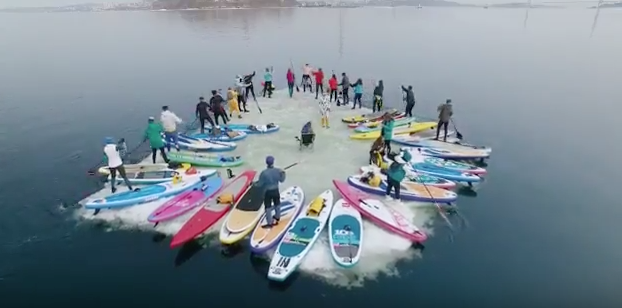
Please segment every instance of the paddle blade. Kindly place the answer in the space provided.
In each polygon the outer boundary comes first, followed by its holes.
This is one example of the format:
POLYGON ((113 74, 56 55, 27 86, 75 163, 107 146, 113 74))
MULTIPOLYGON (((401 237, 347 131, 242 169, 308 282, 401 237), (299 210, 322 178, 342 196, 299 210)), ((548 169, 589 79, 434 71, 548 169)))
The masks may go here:
POLYGON ((462 140, 463 139, 463 135, 459 132, 457 132, 456 135, 459 140, 462 140))

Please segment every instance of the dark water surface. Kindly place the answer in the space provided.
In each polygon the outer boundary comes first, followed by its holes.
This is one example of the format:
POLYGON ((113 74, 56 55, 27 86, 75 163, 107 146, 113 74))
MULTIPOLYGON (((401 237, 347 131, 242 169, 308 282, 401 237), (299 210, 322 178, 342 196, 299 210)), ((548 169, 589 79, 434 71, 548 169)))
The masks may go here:
POLYGON ((619 191, 620 155, 619 107, 622 65, 622 11, 603 10, 595 34, 590 38, 594 10, 533 10, 524 28, 525 11, 465 9, 362 9, 340 10, 289 9, 285 10, 250 10, 69 14, 4 14, 0 16, 0 145, 0 292, 3 308, 77 303, 91 307, 132 304, 153 307, 221 306, 248 305, 257 302, 327 306, 380 305, 400 307, 456 307, 471 304, 483 307, 579 304, 603 307, 620 307, 622 299, 616 289, 622 282, 619 191), (476 198, 462 197, 460 205, 470 224, 450 242, 442 226, 426 244, 422 259, 398 264, 400 277, 382 276, 361 288, 341 289, 302 275, 290 285, 275 287, 265 281, 266 270, 249 261, 248 252, 227 259, 211 248, 200 252, 182 266, 174 266, 178 251, 168 249, 168 242, 153 242, 150 233, 126 231, 108 232, 92 223, 80 223, 61 204, 74 202, 98 187, 83 174, 100 156, 102 136, 126 136, 129 144, 139 140, 144 119, 165 104, 191 115, 196 98, 214 88, 229 86, 236 74, 275 65, 277 85, 283 85, 290 57, 298 67, 305 62, 368 80, 384 79, 389 103, 401 107, 400 84, 413 84, 417 90, 417 113, 432 114, 437 104, 449 97, 454 100, 458 127, 472 142, 489 144, 494 150, 489 179, 476 198))

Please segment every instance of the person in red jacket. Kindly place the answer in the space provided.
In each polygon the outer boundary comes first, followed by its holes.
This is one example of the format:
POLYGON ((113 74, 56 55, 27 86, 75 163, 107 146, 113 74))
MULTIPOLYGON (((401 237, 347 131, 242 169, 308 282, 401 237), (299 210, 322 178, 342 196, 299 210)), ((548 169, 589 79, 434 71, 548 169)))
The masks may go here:
POLYGON ((318 99, 318 94, 324 92, 323 85, 324 74, 321 68, 319 68, 318 71, 313 72, 314 77, 315 75, 316 87, 316 99, 318 99))
POLYGON ((335 74, 333 74, 329 80, 330 96, 330 101, 332 101, 334 96, 335 101, 337 101, 338 95, 337 96, 338 88, 338 82, 337 78, 335 74))

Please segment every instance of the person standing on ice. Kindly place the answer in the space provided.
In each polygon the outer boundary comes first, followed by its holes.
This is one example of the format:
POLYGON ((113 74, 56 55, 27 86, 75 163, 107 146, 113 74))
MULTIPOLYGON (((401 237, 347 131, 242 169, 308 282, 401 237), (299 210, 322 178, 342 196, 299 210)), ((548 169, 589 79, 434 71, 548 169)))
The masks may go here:
POLYGON ((323 94, 323 96, 319 102, 319 111, 321 115, 321 121, 322 127, 329 128, 329 115, 331 108, 331 96, 328 91, 327 92, 323 94))
POLYGON ((180 151, 178 138, 177 125, 182 123, 182 120, 174 113, 169 110, 167 105, 162 107, 162 112, 160 116, 160 121, 164 129, 165 139, 167 143, 167 149, 170 153, 171 147, 171 143, 174 144, 177 151, 180 151))
POLYGON ((333 74, 329 80, 330 98, 331 102, 333 98, 333 96, 336 103, 338 100, 338 82, 337 78, 335 74, 333 74))
POLYGON ((125 183, 129 190, 133 190, 130 182, 127 177, 126 173, 120 153, 124 147, 123 145, 124 141, 122 138, 117 144, 112 137, 105 137, 105 145, 103 149, 107 163, 110 173, 111 181, 110 179, 111 188, 111 192, 114 194, 116 191, 115 183, 116 185, 116 179, 117 171, 123 179, 125 183))
POLYGON ((144 133, 143 142, 149 141, 150 147, 152 151, 152 161, 155 165, 156 161, 157 151, 159 150, 162 157, 167 164, 169 161, 165 152, 165 143, 162 138, 162 134, 164 133, 162 126, 158 123, 156 123, 154 117, 148 117, 148 125, 144 133))
POLYGON ((200 134, 204 134, 205 124, 206 120, 213 128, 214 124, 213 120, 211 117, 209 113, 210 106, 206 101, 205 103, 204 97, 200 97, 199 102, 196 107, 195 112, 196 116, 199 120, 200 128, 200 134))
POLYGON ((271 98, 272 92, 272 87, 273 71, 273 67, 269 67, 271 68, 266 68, 264 75, 264 80, 263 97, 265 97, 267 92, 269 98, 271 98))
POLYGON ((443 141, 447 142, 448 129, 448 125, 451 118, 453 114, 453 108, 451 99, 447 99, 445 104, 439 105, 437 109, 439 113, 439 120, 438 122, 436 136, 434 140, 439 140, 439 136, 441 128, 444 127, 444 137, 443 141))
POLYGON ((316 97, 314 98, 318 99, 318 95, 324 92, 323 83, 324 78, 324 74, 321 68, 319 68, 318 71, 314 71, 313 74, 315 76, 316 88, 316 97))
POLYGON ((245 113, 249 112, 246 107, 246 100, 244 96, 244 91, 246 87, 244 83, 243 77, 239 75, 236 76, 235 85, 235 92, 236 90, 238 96, 237 98, 239 110, 245 112, 245 113))
POLYGON ((387 186, 385 194, 387 199, 390 199, 390 197, 392 190, 395 192, 394 199, 400 201, 400 187, 402 182, 406 176, 406 172, 403 167, 412 159, 411 155, 406 151, 402 150, 397 154, 393 158, 393 162, 389 166, 386 172, 387 174, 387 186))
POLYGON ((359 109, 362 108, 362 101, 361 103, 363 92, 363 83, 361 78, 357 79, 356 83, 351 85, 350 86, 354 88, 354 94, 353 107, 350 109, 354 109, 356 108, 357 100, 359 105, 359 109))
POLYGON ((385 153, 390 153, 391 151, 391 143, 393 135, 394 125, 394 119, 388 112, 383 115, 383 118, 381 130, 381 136, 383 137, 384 141, 384 147, 385 153))
POLYGON ((383 95, 384 87, 383 82, 384 81, 380 80, 379 81, 375 88, 373 92, 374 99, 373 104, 373 112, 379 111, 382 109, 383 105, 383 95))
POLYGON ((295 84, 295 76, 291 68, 290 67, 287 71, 286 77, 288 85, 289 95, 290 99, 291 97, 292 99, 294 90, 295 84))
POLYGON ((253 79, 256 73, 254 70, 252 74, 245 75, 243 78, 243 81, 245 85, 245 102, 246 100, 247 102, 249 93, 251 93, 253 97, 253 98, 256 102, 256 97, 254 92, 253 79))
POLYGON ((312 67, 308 64, 303 65, 303 74, 302 78, 301 85, 303 88, 303 92, 306 92, 306 88, 308 85, 310 93, 313 93, 312 88, 312 84, 311 75, 313 71, 312 67))
MULTIPOLYGON (((348 105, 349 103, 349 93, 350 83, 349 78, 344 71, 342 74, 342 79, 340 84, 338 85, 342 87, 342 93, 343 105, 348 105)), ((339 105, 339 101, 337 105, 338 107, 339 105)))
POLYGON ((262 226, 264 228, 270 228, 273 226, 278 224, 281 216, 279 183, 285 182, 286 176, 285 171, 279 168, 274 168, 274 162, 275 160, 273 156, 267 156, 265 161, 267 166, 267 168, 260 173, 258 181, 253 184, 263 190, 264 194, 264 199, 265 215, 267 224, 262 226), (271 213, 274 208, 274 217, 271 213))
POLYGON ((406 103, 405 111, 406 117, 413 117, 412 111, 415 105, 415 97, 412 84, 407 87, 401 86, 402 91, 406 94, 405 95, 404 99, 406 103))

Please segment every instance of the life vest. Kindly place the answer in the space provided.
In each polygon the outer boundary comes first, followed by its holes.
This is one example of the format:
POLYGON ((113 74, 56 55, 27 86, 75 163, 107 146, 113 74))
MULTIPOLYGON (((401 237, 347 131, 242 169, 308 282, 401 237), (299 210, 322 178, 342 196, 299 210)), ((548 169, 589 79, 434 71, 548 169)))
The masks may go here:
POLYGON ((177 184, 181 182, 182 181, 182 177, 178 174, 176 174, 172 179, 172 184, 177 184))
POLYGON ((368 182, 369 185, 373 187, 379 187, 381 182, 381 180, 380 176, 376 175, 372 175, 374 176, 371 176, 368 182))
POLYGON ((321 212, 325 205, 325 201, 323 198, 319 197, 312 201, 309 206, 309 210, 307 212, 307 216, 319 216, 320 212, 321 212))
POLYGON ((220 204, 233 204, 234 200, 234 198, 233 194, 229 193, 224 193, 217 197, 217 203, 220 204))
POLYGON ((198 173, 197 169, 193 167, 191 167, 185 171, 185 174, 189 175, 193 175, 198 173))

